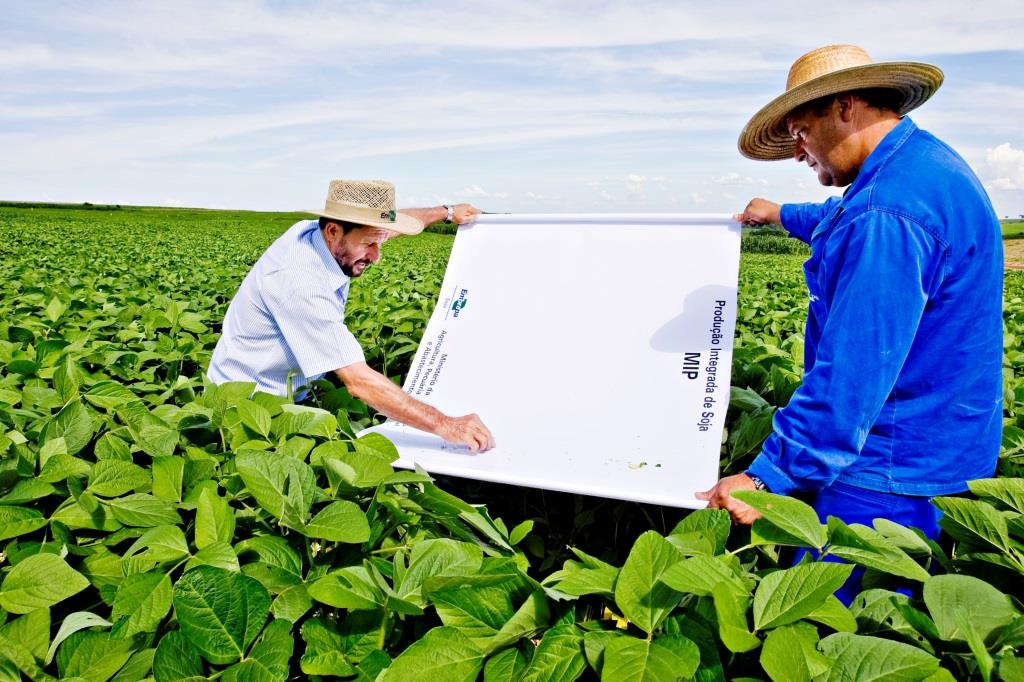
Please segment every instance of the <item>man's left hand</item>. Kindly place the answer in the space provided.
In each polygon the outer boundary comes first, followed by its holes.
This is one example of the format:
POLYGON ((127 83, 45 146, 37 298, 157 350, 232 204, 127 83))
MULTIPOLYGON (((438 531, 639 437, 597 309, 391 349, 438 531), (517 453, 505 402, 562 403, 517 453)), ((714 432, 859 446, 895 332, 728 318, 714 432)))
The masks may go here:
POLYGON ((708 508, 720 508, 728 511, 733 521, 740 524, 748 525, 761 516, 761 514, 748 505, 732 497, 731 492, 739 490, 756 490, 755 484, 746 474, 742 473, 720 479, 710 490, 703 492, 698 492, 694 495, 699 499, 708 501, 708 508))

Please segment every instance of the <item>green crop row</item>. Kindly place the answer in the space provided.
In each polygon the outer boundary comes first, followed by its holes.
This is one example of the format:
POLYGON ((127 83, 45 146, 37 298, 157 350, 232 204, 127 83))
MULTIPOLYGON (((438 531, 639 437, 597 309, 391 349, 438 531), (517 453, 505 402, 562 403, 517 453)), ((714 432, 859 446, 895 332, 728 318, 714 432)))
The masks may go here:
MULTIPOLYGON (((732 527, 725 512, 677 510, 447 479, 392 468, 397 452, 384 438, 353 435, 377 417, 331 382, 321 381, 307 405, 252 392, 251 384, 205 385, 201 379, 227 302, 255 258, 296 215, 122 208, 114 211, 0 207, 0 404, 0 680, 74 678, 89 680, 467 680, 858 679, 1024 679, 1024 481, 1019 477, 1024 445, 1024 275, 1008 273, 1005 303, 1005 436, 999 478, 972 483, 972 496, 937 499, 948 541, 938 545, 897 524, 821 524, 807 504, 761 492, 746 496, 765 516, 750 529, 732 527), (853 566, 866 567, 865 592, 847 609, 831 595, 853 566), (801 546, 851 563, 810 560, 790 567, 792 552, 801 546)), ((723 452, 725 472, 745 467, 771 428, 771 416, 800 383, 804 294, 800 256, 743 254, 732 395, 723 452)), ((397 380, 406 372, 440 286, 452 237, 428 234, 387 244, 384 261, 353 284, 347 315, 372 364, 397 380)))

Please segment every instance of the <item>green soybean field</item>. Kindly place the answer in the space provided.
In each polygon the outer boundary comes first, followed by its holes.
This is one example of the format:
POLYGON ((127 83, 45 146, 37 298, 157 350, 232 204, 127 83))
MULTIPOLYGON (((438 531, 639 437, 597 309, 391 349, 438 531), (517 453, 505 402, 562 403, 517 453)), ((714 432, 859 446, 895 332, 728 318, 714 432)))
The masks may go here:
MULTIPOLYGON (((723 510, 682 510, 452 479, 392 468, 396 449, 380 435, 354 436, 379 418, 334 382, 321 379, 302 403, 253 392, 250 384, 205 385, 203 377, 227 304, 252 263, 300 214, 94 206, 66 207, 0 204, 0 544, 0 679, 119 681, 448 680, 965 680, 1024 680, 1024 272, 1006 272, 1004 303, 1004 438, 996 478, 971 482, 971 493, 933 500, 943 512, 944 539, 936 544, 910 528, 878 520, 873 527, 821 521, 804 501, 761 492, 737 494, 764 514, 751 528, 735 527, 723 510), (865 567, 864 591, 848 608, 831 595, 856 565, 865 567), (790 564, 796 548, 812 548, 820 559, 790 564)), ((801 249, 779 235, 744 241, 730 408, 722 448, 723 475, 744 470, 771 429, 771 418, 800 384, 805 300, 801 249)), ((353 283, 346 317, 372 365, 400 383, 436 300, 453 237, 427 233, 386 243, 382 261, 353 283)), ((643 422, 643 410, 624 404, 621 419, 643 422)))

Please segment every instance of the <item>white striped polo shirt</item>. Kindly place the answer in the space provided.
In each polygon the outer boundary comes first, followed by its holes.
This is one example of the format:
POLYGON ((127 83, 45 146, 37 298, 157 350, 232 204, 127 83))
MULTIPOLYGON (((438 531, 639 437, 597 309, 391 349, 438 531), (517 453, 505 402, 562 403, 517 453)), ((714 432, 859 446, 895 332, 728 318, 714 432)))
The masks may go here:
POLYGON ((350 282, 330 253, 315 219, 296 223, 275 241, 259 259, 245 278, 228 307, 220 338, 213 353, 207 375, 216 384, 232 381, 256 382, 257 390, 284 396, 288 394, 288 378, 290 373, 292 392, 330 371, 364 360, 362 349, 343 321, 350 282))

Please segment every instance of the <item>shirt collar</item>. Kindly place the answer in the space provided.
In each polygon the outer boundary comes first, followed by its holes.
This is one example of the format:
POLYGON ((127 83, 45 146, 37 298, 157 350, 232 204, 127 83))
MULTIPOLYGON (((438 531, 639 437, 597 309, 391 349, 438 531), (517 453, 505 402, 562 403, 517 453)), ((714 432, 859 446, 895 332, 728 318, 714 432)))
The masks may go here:
POLYGON ((311 242, 317 255, 323 263, 325 269, 327 274, 327 282, 333 291, 341 289, 349 284, 350 278, 343 272, 331 253, 325 241, 317 221, 310 221, 314 227, 310 235, 311 242))
POLYGON ((909 116, 904 116, 898 124, 886 134, 865 160, 855 180, 843 193, 844 201, 869 185, 882 167, 888 160, 906 141, 918 129, 909 116))

